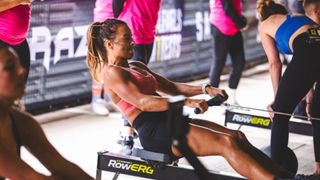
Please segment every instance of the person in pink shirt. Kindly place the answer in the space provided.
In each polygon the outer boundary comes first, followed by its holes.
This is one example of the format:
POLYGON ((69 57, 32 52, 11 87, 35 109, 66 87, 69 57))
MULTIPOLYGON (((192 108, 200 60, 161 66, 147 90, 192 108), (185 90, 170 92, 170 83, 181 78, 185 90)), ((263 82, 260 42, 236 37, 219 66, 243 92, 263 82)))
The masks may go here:
MULTIPOLYGON (((113 0, 113 8, 114 16, 119 19, 127 23, 132 32, 132 37, 135 44, 132 60, 139 61, 147 65, 149 62, 152 52, 155 35, 156 26, 158 18, 158 14, 160 7, 161 0, 143 0, 145 1, 137 0, 113 0)), ((124 119, 124 124, 125 128, 123 132, 123 139, 122 143, 123 147, 122 151, 126 154, 130 154, 132 149, 133 145, 134 130, 133 129, 126 119, 124 119)))
POLYGON ((114 16, 112 8, 112 0, 96 0, 95 4, 94 13, 94 21, 97 22, 102 22, 107 19, 109 18, 113 18, 114 16))
POLYGON ((161 0, 143 0, 145 1, 137 0, 113 0, 113 9, 115 17, 126 22, 130 28, 132 32, 132 36, 135 43, 134 54, 132 59, 148 64, 152 52, 155 35, 156 25, 158 18, 158 14, 160 7, 161 0))
POLYGON ((26 76, 26 80, 27 80, 30 67, 30 52, 28 44, 26 38, 29 28, 30 23, 31 11, 30 6, 33 0, 1 0, 0 3, 0 41, 12 47, 17 53, 20 59, 22 65, 27 71, 26 76))
POLYGON ((242 0, 210 0, 210 17, 209 19, 212 26, 213 35, 214 41, 214 58, 210 70, 210 85, 215 87, 219 87, 220 79, 221 74, 224 67, 227 59, 227 55, 230 54, 233 68, 229 80, 229 85, 228 94, 230 95, 228 102, 231 104, 236 104, 236 90, 238 86, 242 72, 244 68, 245 64, 245 58, 243 44, 243 39, 242 34, 240 30, 245 30, 248 28, 246 18, 242 14, 242 0))
MULTIPOLYGON (((91 107, 93 112, 98 115, 108 115, 109 111, 107 107, 108 105, 108 101, 109 101, 107 96, 104 92, 103 88, 104 84, 100 82, 96 82, 93 78, 92 83, 92 94, 91 107)), ((95 7, 93 12, 94 16, 94 22, 102 22, 107 19, 109 18, 113 18, 114 17, 112 7, 112 0, 96 0, 95 3, 95 7)))

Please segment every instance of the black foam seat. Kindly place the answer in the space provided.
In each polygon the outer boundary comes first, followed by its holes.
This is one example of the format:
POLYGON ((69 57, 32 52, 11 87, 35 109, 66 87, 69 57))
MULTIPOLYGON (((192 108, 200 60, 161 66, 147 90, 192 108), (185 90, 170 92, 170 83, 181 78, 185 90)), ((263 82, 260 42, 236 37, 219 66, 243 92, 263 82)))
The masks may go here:
POLYGON ((177 163, 175 162, 179 159, 175 157, 173 157, 170 155, 162 153, 154 152, 139 148, 133 148, 131 156, 135 156, 147 161, 153 161, 162 163, 166 164, 170 164, 177 163))

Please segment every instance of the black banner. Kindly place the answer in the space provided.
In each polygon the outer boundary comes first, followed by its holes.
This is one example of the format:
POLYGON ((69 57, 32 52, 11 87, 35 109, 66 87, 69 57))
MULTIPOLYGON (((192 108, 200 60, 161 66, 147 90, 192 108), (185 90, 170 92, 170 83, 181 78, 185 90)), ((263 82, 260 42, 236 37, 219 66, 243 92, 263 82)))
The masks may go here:
POLYGON ((34 111, 45 108, 60 108, 58 106, 64 107, 65 105, 76 104, 82 99, 88 99, 91 94, 91 78, 85 63, 86 49, 86 31, 93 18, 94 0, 51 0, 49 1, 37 1, 32 4, 32 14, 30 30, 28 36, 28 42, 30 46, 31 56, 31 67, 27 87, 27 93, 24 99, 28 111, 34 111))

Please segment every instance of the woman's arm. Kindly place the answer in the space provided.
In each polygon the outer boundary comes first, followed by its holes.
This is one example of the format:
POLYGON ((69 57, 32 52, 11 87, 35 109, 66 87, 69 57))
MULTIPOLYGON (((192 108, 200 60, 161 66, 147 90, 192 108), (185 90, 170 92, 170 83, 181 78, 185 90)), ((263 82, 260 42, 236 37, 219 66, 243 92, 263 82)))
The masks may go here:
POLYGON ((0 0, 0 12, 4 11, 19 5, 22 4, 26 5, 31 4, 31 2, 34 0, 0 0))
POLYGON ((19 180, 23 179, 30 180, 45 180, 50 178, 38 173, 28 165, 24 162, 15 154, 6 149, 6 148, 0 141, 0 176, 2 176, 8 178, 12 180, 19 180))
POLYGON ((160 97, 158 96, 146 95, 140 92, 138 88, 130 79, 130 73, 125 70, 119 67, 105 67, 104 82, 106 87, 115 93, 122 99, 126 101, 136 107, 142 111, 149 111, 153 112, 159 111, 163 111, 167 110, 168 106, 167 105, 168 99, 166 98, 160 97))
POLYGON ((271 78, 274 94, 276 94, 279 83, 281 76, 282 68, 282 64, 280 60, 279 53, 279 52, 276 46, 275 42, 273 38, 263 31, 264 29, 263 24, 260 28, 259 32, 260 34, 261 40, 263 47, 268 59, 269 65, 269 70, 271 78))
POLYGON ((311 113, 312 113, 311 111, 312 101, 314 93, 314 87, 312 87, 309 91, 306 96, 306 111, 307 117, 311 117, 311 113))
MULTIPOLYGON (((190 85, 185 83, 181 83, 173 82, 156 73, 152 71, 146 66, 142 63, 138 62, 132 62, 134 65, 146 70, 152 74, 156 79, 158 84, 158 88, 157 90, 166 94, 171 95, 183 95, 187 97, 195 96, 196 95, 203 94, 202 86, 196 85, 190 85)), ((212 96, 215 96, 219 94, 225 97, 226 95, 225 91, 221 89, 216 88, 209 86, 207 86, 205 90, 207 91, 205 92, 212 96)))
POLYGON ((17 126, 19 133, 22 145, 26 147, 51 173, 52 177, 58 177, 62 179, 68 179, 91 180, 92 178, 76 165, 63 158, 51 144, 46 137, 42 129, 38 123, 30 116, 26 114, 19 111, 15 111, 15 118, 17 121, 17 126))
MULTIPOLYGON (((155 112, 164 111, 168 109, 168 98, 158 96, 148 95, 141 93, 137 86, 130 80, 130 74, 125 70, 121 68, 117 67, 109 67, 105 69, 104 84, 112 91, 116 93, 120 98, 133 105, 142 111, 155 112)), ((201 112, 205 112, 207 110, 207 106, 204 99, 186 99, 185 102, 186 105, 192 107, 197 107, 201 109, 201 112)))

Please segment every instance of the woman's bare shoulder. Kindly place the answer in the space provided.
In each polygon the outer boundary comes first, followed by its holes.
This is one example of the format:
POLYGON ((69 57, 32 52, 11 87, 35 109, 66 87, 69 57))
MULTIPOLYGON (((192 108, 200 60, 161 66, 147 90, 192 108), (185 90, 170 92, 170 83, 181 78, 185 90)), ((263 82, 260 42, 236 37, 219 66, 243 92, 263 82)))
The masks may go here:
POLYGON ((128 69, 125 68, 120 66, 112 66, 108 65, 110 66, 105 66, 104 69, 104 81, 107 82, 112 82, 116 80, 122 79, 126 79, 129 78, 129 74, 128 69))
POLYGON ((112 65, 108 65, 104 67, 104 71, 105 75, 106 73, 110 75, 115 74, 123 73, 127 72, 127 69, 124 67, 112 65))
POLYGON ((17 108, 12 108, 11 111, 12 115, 15 119, 15 120, 19 122, 20 121, 22 121, 22 123, 28 121, 26 122, 31 121, 35 121, 35 120, 32 116, 32 115, 27 112, 21 110, 17 108))
POLYGON ((277 30, 284 21, 285 19, 285 15, 273 15, 269 17, 269 18, 262 22, 260 28, 259 26, 259 31, 260 35, 261 33, 266 34, 272 37, 274 37, 277 30))
POLYGON ((12 118, 14 118, 14 121, 17 127, 19 132, 21 135, 21 137, 26 137, 32 132, 37 132, 37 131, 40 127, 40 125, 32 115, 24 111, 14 108, 11 109, 12 118))

